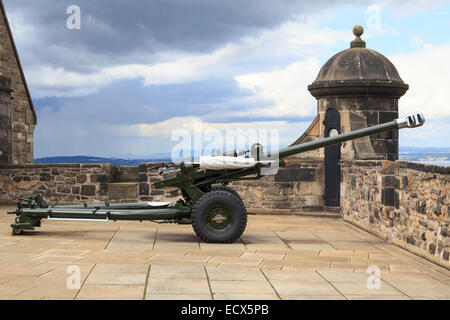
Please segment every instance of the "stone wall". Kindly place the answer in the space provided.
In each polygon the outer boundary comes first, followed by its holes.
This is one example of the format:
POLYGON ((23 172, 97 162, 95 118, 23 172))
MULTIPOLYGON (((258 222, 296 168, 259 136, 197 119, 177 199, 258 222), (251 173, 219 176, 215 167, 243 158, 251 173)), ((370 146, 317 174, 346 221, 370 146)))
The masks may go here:
MULTIPOLYGON (((166 188, 162 190, 151 189, 151 184, 174 175, 176 167, 173 163, 163 163, 142 163, 136 167, 115 167, 109 164, 44 164, 22 165, 0 165, 0 201, 4 203, 14 202, 18 194, 25 196, 40 193, 52 202, 59 198, 59 203, 104 202, 107 198, 112 202, 150 201, 176 201, 181 195, 177 188, 166 188), (160 174, 161 168, 165 168, 165 173, 160 174)), ((291 214, 301 210, 323 210, 323 202, 324 184, 322 180, 323 174, 323 163, 305 161, 301 163, 290 163, 279 171, 275 176, 268 176, 258 180, 235 181, 231 185, 241 196, 250 212, 291 214)))
POLYGON ((4 203, 15 201, 17 195, 21 195, 25 197, 38 193, 44 195, 45 198, 52 202, 58 200, 62 203, 74 203, 88 201, 99 201, 106 200, 107 193, 106 186, 107 178, 112 167, 108 164, 48 164, 43 165, 36 164, 32 165, 4 165, 0 166, 0 200, 4 203))
POLYGON ((450 203, 449 194, 450 167, 420 164, 415 162, 397 161, 344 161, 341 165, 342 170, 341 185, 341 200, 343 215, 345 219, 379 235, 394 243, 439 263, 449 266, 450 244, 450 220, 448 215, 450 203))
POLYGON ((15 203, 17 195, 28 196, 39 193, 51 202, 57 201, 61 204, 90 202, 94 203, 103 202, 108 199, 112 202, 155 201, 175 200, 179 193, 177 189, 151 190, 150 184, 163 178, 158 174, 160 167, 172 167, 171 163, 144 163, 137 167, 115 167, 110 164, 43 164, 21 165, 0 165, 0 203, 15 203))
POLYGON ((238 181, 231 183, 231 187, 237 191, 243 199, 248 211, 256 213, 270 213, 287 214, 296 213, 296 211, 318 211, 324 208, 323 194, 324 196, 323 166, 323 162, 309 161, 304 161, 300 162, 290 161, 287 166, 279 169, 278 173, 273 176, 267 176, 257 180, 250 180, 238 181))

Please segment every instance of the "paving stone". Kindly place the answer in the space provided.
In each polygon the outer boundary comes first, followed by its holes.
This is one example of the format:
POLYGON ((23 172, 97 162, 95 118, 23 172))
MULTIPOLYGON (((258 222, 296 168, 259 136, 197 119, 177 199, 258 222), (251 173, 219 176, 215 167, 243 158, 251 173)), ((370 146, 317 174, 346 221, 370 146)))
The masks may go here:
POLYGON ((246 251, 246 247, 243 243, 237 242, 230 244, 228 244, 206 243, 200 242, 199 245, 201 250, 211 250, 220 251, 224 250, 228 251, 231 250, 242 251, 246 251))
POLYGON ((148 270, 148 265, 140 264, 96 264, 94 270, 93 268, 93 272, 117 272, 136 273, 144 273, 146 274, 148 270))
POLYGON ((205 294, 182 294, 178 293, 174 294, 162 294, 158 293, 154 294, 149 292, 146 296, 145 300, 212 300, 211 295, 205 294))
POLYGON ((288 242, 288 244, 292 249, 297 250, 307 250, 311 251, 322 250, 331 250, 334 248, 328 244, 324 243, 316 243, 318 244, 310 243, 296 243, 288 242))
POLYGON ((182 265, 178 266, 160 265, 152 265, 150 271, 149 277, 152 278, 177 279, 189 278, 190 279, 206 279, 206 275, 205 270, 203 266, 186 266, 182 265))
POLYGON ((448 299, 450 296, 450 286, 436 282, 426 282, 426 284, 418 282, 392 282, 388 282, 409 296, 422 297, 427 297, 431 299, 448 299))
POLYGON ((99 285, 108 284, 125 285, 123 284, 136 285, 145 285, 147 274, 135 273, 111 272, 93 272, 89 274, 89 275, 85 283, 88 284, 94 284, 99 285))
POLYGON ((315 295, 310 296, 306 295, 282 295, 280 300, 319 300, 317 301, 326 300, 346 300, 345 296, 339 295, 315 295))
POLYGON ((326 296, 328 295, 335 296, 340 294, 328 283, 325 280, 317 281, 287 280, 271 280, 271 283, 274 287, 277 292, 280 296, 288 296, 292 295, 299 296, 305 295, 306 296, 326 296))
POLYGON ((210 281, 219 280, 265 280, 264 275, 257 269, 233 268, 232 269, 222 268, 207 267, 208 277, 210 281))
POLYGON ((46 299, 50 299, 51 298, 56 299, 56 298, 65 300, 72 299, 76 296, 78 290, 70 290, 65 286, 37 286, 30 289, 20 294, 20 297, 24 297, 28 296, 35 297, 42 297, 46 299))
POLYGON ((357 257, 368 258, 368 254, 367 252, 351 250, 321 250, 319 254, 319 256, 336 257, 347 257, 345 258, 357 257))
POLYGON ((81 289, 75 299, 84 299, 111 300, 109 299, 118 300, 130 300, 143 299, 144 287, 143 285, 84 285, 81 289))
POLYGON ((356 268, 355 267, 354 265, 350 263, 332 262, 331 263, 330 268, 331 270, 352 271, 356 268))
POLYGON ((349 300, 411 300, 411 298, 405 295, 350 295, 348 294, 344 296, 349 300))
POLYGON ((286 256, 285 254, 265 253, 260 253, 248 252, 244 252, 240 257, 244 259, 251 258, 249 259, 254 259, 259 261, 263 259, 277 259, 281 260, 286 256))
POLYGON ((389 265, 385 264, 355 264, 353 265, 355 273, 356 272, 367 272, 368 268, 374 266, 378 267, 382 273, 383 272, 389 271, 389 265))
POLYGON ((219 264, 215 263, 206 262, 206 263, 201 262, 181 261, 160 261, 156 260, 154 261, 150 261, 149 265, 150 264, 152 266, 158 265, 169 266, 201 266, 201 267, 206 266, 216 266, 219 264))
POLYGON ((422 273, 424 272, 412 266, 408 265, 403 265, 389 264, 389 270, 391 271, 395 271, 409 273, 422 273))
POLYGON ((14 295, 0 294, 0 300, 42 300, 46 298, 43 296, 32 296, 18 295, 14 295))
POLYGON ((21 275, 15 274, 8 274, 4 273, 6 274, 0 274, 0 284, 1 284, 8 281, 18 277, 21 275))
POLYGON ((90 252, 87 250, 81 250, 61 249, 51 249, 43 252, 42 255, 55 256, 63 256, 80 257, 90 252))
POLYGON ((187 251, 186 255, 191 256, 189 255, 196 256, 225 257, 239 257, 243 255, 247 251, 243 251, 233 250, 235 251, 229 250, 192 250, 188 252, 187 251))
POLYGON ((162 250, 169 251, 173 253, 182 253, 184 254, 190 251, 194 250, 199 249, 199 247, 197 243, 186 243, 182 244, 174 242, 175 243, 165 242, 159 242, 157 241, 152 249, 157 250, 162 250))
POLYGON ((366 283, 367 280, 369 276, 367 273, 363 272, 350 272, 346 271, 326 270, 321 270, 317 271, 320 275, 328 281, 333 282, 362 282, 366 283))
POLYGON ((302 281, 309 282, 307 281, 316 282, 321 282, 324 280, 323 279, 317 272, 313 271, 304 271, 292 272, 281 270, 265 270, 264 273, 270 281, 275 280, 285 280, 302 281))
POLYGON ((210 281, 211 289, 214 294, 221 293, 234 293, 232 294, 240 293, 240 294, 244 293, 248 294, 259 293, 266 293, 273 294, 274 292, 272 288, 269 283, 265 280, 247 281, 243 281, 240 280, 236 281, 210 281))
POLYGON ((212 259, 211 258, 210 256, 193 256, 181 254, 158 254, 147 260, 150 261, 178 261, 183 262, 181 261, 198 262, 206 262, 212 259))
POLYGON ((147 289, 147 293, 156 294, 154 293, 173 294, 179 293, 184 294, 202 294, 206 295, 210 294, 208 283, 206 279, 197 279, 199 278, 191 279, 187 278, 179 279, 154 278, 150 278, 148 284, 147 289))
POLYGON ((400 291, 390 285, 386 283, 381 281, 379 289, 369 289, 367 285, 367 279, 364 281, 353 281, 347 282, 335 281, 331 282, 336 289, 340 292, 345 295, 349 294, 362 295, 404 295, 400 291))
POLYGON ((278 296, 275 294, 257 294, 253 293, 249 294, 237 293, 238 294, 228 293, 217 293, 219 294, 214 294, 214 299, 217 300, 256 300, 260 301, 267 300, 279 300, 278 296))
POLYGON ((331 262, 327 261, 312 261, 305 259, 301 258, 303 259, 290 260, 290 261, 285 259, 283 260, 274 260, 266 259, 262 261, 260 265, 263 266, 278 266, 287 267, 285 266, 302 268, 306 267, 319 268, 324 268, 329 269, 331 262))
POLYGON ((30 283, 31 284, 2 284, 0 287, 0 295, 17 295, 33 287, 35 285, 30 283))

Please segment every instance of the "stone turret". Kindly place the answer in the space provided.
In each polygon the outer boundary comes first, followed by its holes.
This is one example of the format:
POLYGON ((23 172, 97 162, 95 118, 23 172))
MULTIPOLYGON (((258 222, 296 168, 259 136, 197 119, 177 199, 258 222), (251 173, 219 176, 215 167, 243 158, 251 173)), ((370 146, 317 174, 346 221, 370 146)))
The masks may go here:
MULTIPOLYGON (((366 44, 361 38, 363 31, 362 26, 357 26, 352 30, 356 38, 351 43, 350 48, 337 53, 324 64, 316 79, 308 88, 310 92, 318 101, 318 111, 322 127, 319 138, 327 136, 325 121, 325 113, 331 109, 337 110, 336 116, 330 115, 330 117, 340 117, 340 132, 342 133, 390 121, 398 117, 398 99, 405 94, 408 89, 408 85, 404 83, 394 65, 384 56, 376 51, 366 48, 366 44)), ((342 150, 342 158, 346 160, 359 159, 375 159, 398 160, 398 130, 379 134, 349 142, 344 144, 342 150)))

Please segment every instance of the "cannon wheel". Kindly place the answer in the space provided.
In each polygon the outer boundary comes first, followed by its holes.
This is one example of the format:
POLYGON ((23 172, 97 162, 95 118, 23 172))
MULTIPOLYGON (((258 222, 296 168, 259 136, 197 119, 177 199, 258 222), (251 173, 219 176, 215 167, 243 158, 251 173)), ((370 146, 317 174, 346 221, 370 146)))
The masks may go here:
POLYGON ((237 191, 236 191, 230 187, 221 185, 217 185, 215 186, 211 186, 211 191, 224 191, 229 192, 233 194, 240 199, 241 202, 243 202, 241 197, 240 196, 237 191))
POLYGON ((247 222, 247 213, 245 207, 240 199, 233 192, 222 190, 214 190, 202 196, 196 203, 193 208, 191 217, 193 228, 197 236, 205 242, 224 243, 231 243, 237 240, 245 230, 247 222))

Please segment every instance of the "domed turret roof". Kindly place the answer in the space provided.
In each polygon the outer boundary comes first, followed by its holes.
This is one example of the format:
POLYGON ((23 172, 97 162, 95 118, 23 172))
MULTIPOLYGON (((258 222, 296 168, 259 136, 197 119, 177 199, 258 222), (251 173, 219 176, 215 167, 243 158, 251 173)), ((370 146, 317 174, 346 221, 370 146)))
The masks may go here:
POLYGON ((360 37, 363 32, 363 27, 357 26, 352 30, 356 37, 351 43, 350 48, 342 51, 335 55, 326 62, 320 71, 316 79, 308 88, 313 96, 318 97, 332 95, 346 95, 365 94, 401 97, 408 89, 408 85, 404 83, 394 65, 384 56, 378 52, 367 48, 365 43, 360 37))

